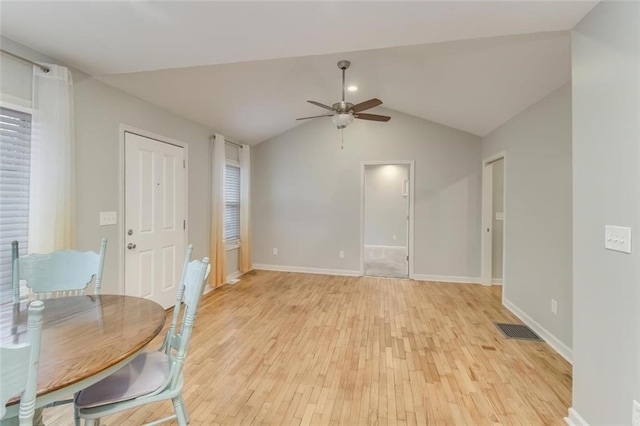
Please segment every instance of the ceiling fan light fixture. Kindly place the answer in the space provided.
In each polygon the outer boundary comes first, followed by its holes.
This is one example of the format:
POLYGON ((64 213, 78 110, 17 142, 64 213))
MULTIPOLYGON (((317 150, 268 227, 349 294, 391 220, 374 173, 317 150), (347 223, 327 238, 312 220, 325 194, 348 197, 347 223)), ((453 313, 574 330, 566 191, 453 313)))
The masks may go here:
POLYGON ((343 129, 353 122, 354 119, 353 114, 347 113, 340 113, 342 114, 337 114, 333 115, 332 120, 335 125, 336 125, 337 129, 343 129))
POLYGON ((378 98, 374 98, 355 104, 346 101, 345 96, 346 91, 353 91, 357 90, 357 86, 353 85, 347 87, 345 83, 345 71, 350 67, 350 62, 346 60, 342 60, 337 63, 338 68, 342 71, 342 100, 330 106, 313 100, 307 100, 307 102, 324 109, 331 111, 331 114, 325 114, 299 118, 296 120, 304 120, 317 118, 331 116, 333 122, 339 130, 347 127, 355 119, 383 122, 389 121, 391 117, 382 115, 365 113, 362 112, 383 104, 378 98))

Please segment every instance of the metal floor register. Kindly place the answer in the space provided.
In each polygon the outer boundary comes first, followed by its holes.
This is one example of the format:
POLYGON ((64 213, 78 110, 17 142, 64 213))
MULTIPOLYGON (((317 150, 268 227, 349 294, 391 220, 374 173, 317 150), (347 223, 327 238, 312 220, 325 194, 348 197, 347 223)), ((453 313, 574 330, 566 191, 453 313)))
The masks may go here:
POLYGON ((519 339, 537 341, 543 341, 540 337, 527 326, 518 324, 495 323, 498 328, 506 338, 519 339))

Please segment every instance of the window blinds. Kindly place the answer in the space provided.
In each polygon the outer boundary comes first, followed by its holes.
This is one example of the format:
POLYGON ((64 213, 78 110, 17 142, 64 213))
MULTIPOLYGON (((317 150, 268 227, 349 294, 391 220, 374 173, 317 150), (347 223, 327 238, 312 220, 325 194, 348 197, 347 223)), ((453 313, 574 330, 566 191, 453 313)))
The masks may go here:
POLYGON ((235 166, 227 165, 225 169, 225 181, 224 194, 225 204, 224 227, 224 241, 236 241, 240 239, 240 168, 235 166))
POLYGON ((12 272, 11 259, 11 241, 18 241, 21 255, 27 254, 29 207, 30 163, 31 149, 31 115, 26 113, 0 107, 0 301, 10 300, 12 272))

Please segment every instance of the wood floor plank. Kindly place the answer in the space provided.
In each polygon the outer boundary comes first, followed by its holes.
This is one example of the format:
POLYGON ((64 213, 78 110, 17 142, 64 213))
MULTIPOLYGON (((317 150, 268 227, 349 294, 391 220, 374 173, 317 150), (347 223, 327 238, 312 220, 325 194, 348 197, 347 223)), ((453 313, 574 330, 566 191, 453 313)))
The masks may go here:
MULTIPOLYGON (((504 339, 493 322, 519 322, 501 303, 500 287, 494 287, 361 277, 343 277, 276 272, 257 271, 246 275, 235 285, 222 287, 204 296, 190 345, 185 371, 185 403, 194 425, 283 424, 408 425, 507 424, 512 425, 561 424, 571 402, 571 366, 544 343, 504 339)), ((136 425, 168 415, 172 410, 171 403, 162 403, 104 418, 102 425, 136 425)), ((63 406, 45 410, 45 421, 48 426, 69 425, 72 421, 71 407, 63 406)), ((159 346, 160 337, 150 347, 159 346)))

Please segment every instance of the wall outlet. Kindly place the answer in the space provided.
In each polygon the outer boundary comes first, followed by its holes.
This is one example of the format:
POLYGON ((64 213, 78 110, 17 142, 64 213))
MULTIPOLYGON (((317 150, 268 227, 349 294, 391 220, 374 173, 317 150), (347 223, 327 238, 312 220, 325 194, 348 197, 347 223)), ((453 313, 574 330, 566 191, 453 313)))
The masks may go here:
POLYGON ((555 299, 551 299, 551 311, 553 314, 557 314, 557 301, 555 299))
POLYGON ((275 248, 275 246, 272 250, 273 255, 278 255, 278 248, 275 248))
POLYGON ((344 258, 345 256, 345 255, 344 251, 339 251, 339 258, 344 258))
POLYGON ((637 401, 633 400, 632 422, 632 426, 640 426, 640 405, 637 401))
POLYGON ((105 212, 100 212, 100 226, 111 225, 115 225, 117 222, 117 212, 113 211, 109 211, 105 212))

